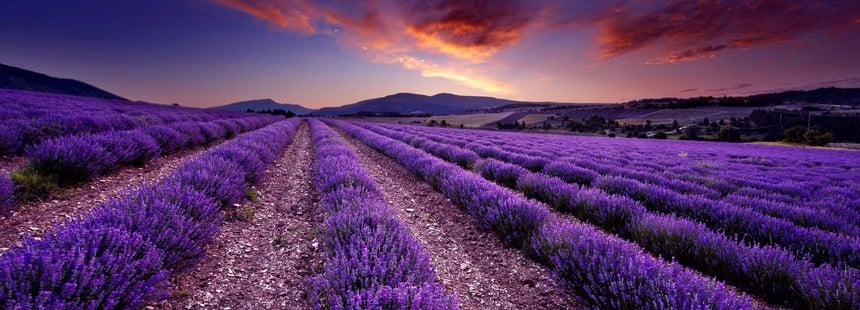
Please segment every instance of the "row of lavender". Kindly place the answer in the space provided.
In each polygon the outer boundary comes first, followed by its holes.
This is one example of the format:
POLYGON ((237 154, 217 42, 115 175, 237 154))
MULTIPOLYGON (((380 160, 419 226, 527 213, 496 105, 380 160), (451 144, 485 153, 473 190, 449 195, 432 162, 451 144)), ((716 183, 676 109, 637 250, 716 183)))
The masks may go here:
POLYGON ((456 147, 427 140, 419 140, 407 133, 408 129, 393 131, 366 125, 379 133, 407 141, 446 160, 468 166, 472 166, 486 178, 521 191, 528 196, 549 204, 560 211, 570 213, 583 220, 635 242, 650 252, 668 259, 672 258, 687 266, 715 276, 746 291, 763 296, 771 302, 805 308, 855 308, 860 306, 860 273, 851 268, 817 267, 807 260, 798 258, 780 248, 745 245, 717 232, 712 231, 703 225, 689 220, 647 212, 644 206, 626 197, 611 195, 598 189, 591 189, 569 184, 560 179, 541 173, 533 173, 520 166, 505 163, 491 159, 481 161, 474 153, 456 147))
MULTIPOLYGON (((542 158, 539 165, 534 158, 522 155, 522 149, 517 152, 504 150, 502 146, 487 145, 477 140, 466 143, 455 134, 475 134, 461 131, 440 131, 444 134, 415 133, 426 129, 414 127, 396 127, 400 136, 420 145, 425 138, 443 142, 440 147, 446 152, 455 152, 461 161, 473 164, 481 156, 499 159, 532 170, 559 177, 571 183, 599 188, 607 192, 624 195, 642 203, 651 211, 674 214, 702 222, 711 228, 742 239, 749 244, 759 243, 777 245, 790 250, 799 256, 810 256, 815 263, 847 264, 856 268, 860 265, 860 240, 854 232, 858 230, 854 223, 830 213, 810 208, 805 212, 796 212, 796 208, 778 208, 771 204, 737 205, 715 200, 703 195, 676 192, 660 183, 650 183, 630 178, 631 174, 642 175, 638 172, 626 173, 620 168, 613 169, 620 172, 603 174, 588 169, 586 163, 566 161, 562 158, 552 162, 542 158)), ((844 176, 846 185, 827 185, 849 187, 854 186, 850 176, 844 176)), ((506 145, 515 145, 519 143, 516 139, 508 139, 506 145)), ((540 151, 540 146, 533 146, 530 150, 540 151)), ((851 205, 841 205, 845 208, 856 209, 851 205)))
POLYGON ((644 253, 638 246, 610 235, 584 223, 562 218, 550 213, 545 205, 532 201, 463 169, 392 138, 386 137, 347 122, 330 121, 335 125, 346 131, 361 141, 393 158, 409 170, 418 175, 475 218, 482 227, 496 233, 507 245, 523 249, 525 253, 547 266, 592 305, 601 308, 624 309, 704 308, 723 309, 746 309, 754 307, 751 299, 720 283, 692 272, 675 263, 665 261, 644 253))
MULTIPOLYGON (((104 173, 129 165, 141 165, 160 156, 227 138, 231 138, 241 133, 260 128, 279 119, 275 117, 258 116, 239 119, 226 119, 209 122, 184 122, 151 126, 125 131, 106 132, 88 135, 77 135, 50 139, 28 149, 30 161, 21 171, 15 171, 11 173, 17 185, 17 196, 23 199, 37 199, 46 196, 53 186, 65 186, 93 179, 104 173)), ((15 208, 14 193, 7 190, 10 178, 3 175, 0 179, 0 213, 15 208)))
POLYGON ((328 216, 321 230, 325 260, 323 273, 311 279, 310 299, 313 309, 456 309, 456 299, 444 293, 444 288, 438 283, 427 252, 385 203, 381 192, 363 169, 356 156, 330 128, 318 120, 309 120, 316 153, 314 168, 316 189, 322 194, 321 205, 328 216))
MULTIPOLYGON (((856 226, 860 223, 860 162, 851 152, 778 148, 746 145, 742 146, 708 143, 663 141, 649 142, 636 141, 620 143, 613 140, 591 143, 585 149, 582 138, 526 135, 510 133, 462 132, 456 133, 450 130, 438 130, 456 135, 459 146, 470 146, 483 156, 492 155, 498 149, 516 154, 512 159, 529 164, 529 168, 539 170, 551 160, 567 162, 580 169, 557 168, 557 172, 576 179, 580 183, 588 184, 598 175, 617 175, 647 183, 656 184, 678 193, 699 195, 726 203, 755 208, 760 212, 788 219, 800 225, 857 235, 860 231, 856 226), (852 222, 851 226, 842 225, 847 221, 852 222)), ((412 128, 426 133, 428 129, 412 128)))
POLYGON ((130 191, 99 206, 88 215, 58 227, 42 239, 27 239, 21 247, 12 249, 0 256, 0 305, 6 309, 141 309, 146 303, 165 299, 169 286, 166 281, 170 275, 183 270, 202 258, 205 246, 217 235, 221 217, 221 209, 242 200, 249 186, 259 181, 264 169, 291 140, 299 122, 294 120, 275 123, 259 130, 241 135, 236 139, 212 149, 202 156, 185 163, 165 180, 130 191))
POLYGON ((232 112, 205 110, 127 101, 10 90, 0 90, 0 155, 12 155, 22 153, 27 146, 35 144, 47 139, 69 135, 134 129, 140 127, 188 121, 197 122, 204 122, 222 119, 247 117, 245 114, 232 112))

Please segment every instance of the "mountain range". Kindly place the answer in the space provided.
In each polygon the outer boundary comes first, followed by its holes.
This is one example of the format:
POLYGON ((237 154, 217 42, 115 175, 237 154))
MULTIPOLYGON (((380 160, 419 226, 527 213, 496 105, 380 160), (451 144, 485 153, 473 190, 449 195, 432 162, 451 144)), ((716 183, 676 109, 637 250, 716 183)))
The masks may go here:
POLYGON ((91 85, 74 79, 59 78, 53 77, 40 73, 3 64, 0 64, 0 88, 5 89, 10 89, 71 95, 101 98, 126 100, 126 99, 91 85))
MULTIPOLYGON (((326 116, 359 114, 364 113, 372 113, 376 114, 387 113, 407 115, 426 114, 452 114, 513 105, 535 104, 535 102, 528 102, 478 96, 463 96, 445 93, 438 94, 431 96, 408 93, 398 93, 392 95, 365 100, 337 107, 327 107, 316 110, 308 109, 299 105, 278 103, 270 99, 264 99, 238 102, 211 108, 236 111, 244 111, 251 110, 256 111, 282 109, 292 111, 298 115, 309 114, 326 116)), ((552 104, 559 105, 568 103, 541 102, 538 104, 552 104)))
POLYGON ((238 111, 242 112, 250 110, 253 111, 278 110, 291 111, 296 114, 301 115, 305 115, 315 110, 306 108, 300 105, 295 104, 279 103, 271 99, 258 99, 254 100, 242 101, 220 106, 212 107, 210 109, 226 110, 233 111, 238 111))
MULTIPOLYGON (((452 114, 483 110, 518 108, 533 106, 566 105, 576 105, 572 103, 544 102, 529 102, 478 96, 463 96, 446 93, 437 94, 432 96, 408 93, 399 93, 391 95, 365 100, 337 107, 327 107, 314 110, 297 104, 279 103, 271 99, 260 99, 237 102, 210 108, 215 109, 237 111, 254 111, 277 110, 291 111, 299 115, 316 115, 325 116, 367 114, 435 115, 452 114)), ((16 67, 0 64, 0 89, 11 89, 101 98, 127 100, 119 96, 78 80, 58 78, 16 67)), ((719 98, 724 104, 746 106, 756 106, 780 104, 787 102, 832 103, 854 105, 860 103, 860 88, 834 88, 830 87, 807 91, 789 91, 761 94, 743 97, 729 97, 719 98)), ((708 97, 679 99, 675 98, 642 99, 628 103, 647 104, 651 102, 663 102, 673 100, 689 105, 712 105, 714 98, 708 97)))

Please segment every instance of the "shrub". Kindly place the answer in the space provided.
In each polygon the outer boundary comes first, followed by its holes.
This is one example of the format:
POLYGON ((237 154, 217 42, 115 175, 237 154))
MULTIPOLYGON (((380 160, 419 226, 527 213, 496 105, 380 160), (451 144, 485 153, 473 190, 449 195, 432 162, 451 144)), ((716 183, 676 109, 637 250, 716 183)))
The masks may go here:
POLYGON ((64 138, 48 140, 36 146, 30 148, 27 153, 31 158, 28 168, 44 176, 53 176, 60 186, 64 186, 92 179, 99 175, 116 162, 114 155, 92 140, 81 137, 74 136, 64 138))
POLYGON ((527 170, 519 166, 505 163, 494 159, 480 160, 476 166, 476 171, 485 178, 493 181, 507 187, 512 188, 516 187, 518 178, 528 172, 527 170))
POLYGON ((20 124, 0 123, 0 155, 12 155, 17 154, 19 150, 23 147, 23 133, 20 129, 20 124))
POLYGON ((231 120, 218 120, 213 123, 220 125, 225 130, 225 134, 224 138, 232 138, 236 136, 241 132, 240 128, 235 121, 231 120))
POLYGON ((218 202, 223 206, 227 206, 240 202, 244 195, 248 185, 245 181, 245 176, 240 167, 236 164, 219 157, 218 156, 203 156, 196 160, 185 164, 176 170, 169 178, 169 182, 176 182, 194 189, 200 191, 218 202))
POLYGON ((41 199, 47 196, 56 189, 56 182, 53 177, 40 175, 32 169, 25 169, 20 171, 14 171, 9 174, 13 183, 17 185, 15 192, 15 196, 19 199, 25 201, 33 201, 41 199))
POLYGON ((724 141, 737 142, 741 141, 741 136, 742 132, 740 128, 736 127, 724 127, 720 129, 717 135, 718 139, 724 141))
POLYGON ((188 148, 196 146, 205 144, 207 141, 200 128, 199 124, 191 122, 183 122, 179 123, 175 123, 167 125, 171 128, 182 134, 182 138, 181 140, 185 142, 183 148, 188 148))
POLYGON ((599 308, 614 309, 681 309, 707 305, 717 309, 747 309, 752 307, 748 298, 743 295, 730 292, 720 283, 698 275, 674 263, 667 263, 642 253, 640 249, 634 245, 612 237, 607 237, 589 226, 572 223, 553 223, 544 226, 539 233, 534 234, 530 244, 530 253, 544 262, 591 304, 599 308))
POLYGON ((798 125, 787 129, 783 133, 784 141, 788 142, 797 143, 803 143, 803 136, 806 131, 806 127, 798 125))
POLYGON ((157 126, 151 126, 141 129, 144 132, 154 139, 158 145, 162 154, 170 154, 185 148, 186 142, 183 138, 183 134, 173 128, 166 126, 161 125, 157 126))
POLYGON ((11 209, 16 205, 15 196, 15 187, 12 179, 8 175, 4 174, 0 174, 0 213, 4 212, 11 209))
POLYGON ((7 309, 113 309, 142 308, 147 302, 167 297, 162 294, 167 274, 162 268, 163 254, 139 235, 113 228, 91 229, 76 224, 64 228, 42 240, 27 239, 23 248, 4 254, 0 260, 0 305, 7 309))
POLYGON ((163 252, 165 268, 180 269, 195 262, 203 256, 205 247, 217 233, 221 218, 218 203, 198 191, 179 184, 163 183, 152 186, 146 186, 102 205, 85 221, 84 226, 92 228, 107 227, 119 228, 139 235, 163 252))
POLYGON ((261 179, 265 171, 265 163, 253 152, 242 148, 238 146, 226 145, 211 151, 208 156, 214 156, 222 158, 238 165, 245 174, 245 181, 249 184, 254 184, 261 179))
POLYGON ((552 176, 558 177, 569 183, 574 183, 584 185, 589 185, 600 175, 592 171, 569 163, 559 161, 555 161, 548 164, 543 168, 542 172, 552 176))
POLYGON ((109 132, 90 136, 88 140, 92 141, 111 154, 114 160, 109 166, 105 167, 104 171, 113 170, 128 165, 135 165, 139 166, 146 162, 160 156, 160 147, 155 139, 140 130, 133 130, 131 131, 109 132))
POLYGON ((813 128, 806 131, 803 135, 803 142, 808 145, 817 146, 822 146, 826 145, 831 141, 833 137, 832 133, 826 132, 813 128))

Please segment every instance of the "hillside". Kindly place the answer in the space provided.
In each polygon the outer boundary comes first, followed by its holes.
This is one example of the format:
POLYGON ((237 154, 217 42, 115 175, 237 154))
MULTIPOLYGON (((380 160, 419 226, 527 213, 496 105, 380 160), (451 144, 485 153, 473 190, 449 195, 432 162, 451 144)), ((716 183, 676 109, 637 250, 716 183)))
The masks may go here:
MULTIPOLYGON (((443 93, 431 96, 407 93, 399 93, 393 95, 361 101, 351 104, 338 107, 322 108, 314 113, 321 115, 342 115, 362 113, 370 113, 379 114, 388 113, 408 115, 421 114, 453 114, 499 107, 510 105, 537 104, 533 102, 526 102, 479 96, 465 96, 443 93)), ((564 103, 540 103, 544 104, 566 104, 564 103)))
POLYGON ((39 92, 51 93, 109 99, 117 99, 126 100, 126 99, 78 80, 52 77, 47 75, 7 65, 0 64, 0 88, 5 89, 21 90, 39 92))
POLYGON ((300 105, 295 104, 279 103, 271 99, 258 99, 256 100, 252 100, 237 102, 225 105, 209 108, 212 109, 234 111, 244 112, 250 109, 254 111, 275 110, 280 110, 291 111, 296 114, 301 115, 308 114, 314 111, 314 110, 306 108, 300 105))

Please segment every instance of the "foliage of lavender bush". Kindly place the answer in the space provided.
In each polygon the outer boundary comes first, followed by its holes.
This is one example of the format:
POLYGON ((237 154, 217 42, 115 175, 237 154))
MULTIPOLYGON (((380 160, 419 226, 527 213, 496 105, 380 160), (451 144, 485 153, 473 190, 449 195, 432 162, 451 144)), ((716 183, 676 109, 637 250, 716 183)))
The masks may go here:
POLYGON ((220 207, 217 203, 203 193, 180 183, 166 182, 153 186, 145 186, 103 204, 86 219, 83 225, 90 228, 111 227, 137 233, 164 253, 164 266, 169 269, 176 270, 196 262, 203 255, 204 247, 217 233, 221 218, 220 207))
POLYGON ((59 185, 63 186, 92 179, 98 176, 115 163, 116 159, 113 154, 90 139, 78 136, 67 137, 49 140, 42 143, 37 147, 30 148, 27 152, 31 159, 27 166, 42 175, 55 177, 59 185))
POLYGON ((88 137, 91 142, 100 146, 112 154, 115 160, 110 167, 106 167, 106 170, 113 170, 123 166, 132 165, 140 165, 159 156, 160 156, 160 148, 156 140, 140 130, 109 132, 97 134, 88 137))
POLYGON ((174 123, 167 125, 181 134, 184 139, 184 148, 189 148, 198 145, 202 145, 208 142, 203 133, 199 124, 192 122, 183 122, 179 123, 174 123))
MULTIPOLYGON (((674 308, 748 309, 752 307, 750 299, 744 295, 735 293, 723 284, 691 272, 676 264, 666 262, 648 255, 635 245, 606 234, 590 226, 576 222, 566 222, 544 212, 545 216, 534 220, 537 229, 532 225, 516 225, 511 227, 520 227, 519 235, 528 237, 523 244, 527 252, 548 266, 593 305, 600 308, 662 309, 674 308)), ((542 207, 481 178, 400 142, 345 122, 329 121, 365 143, 392 157, 403 165, 429 182, 439 184, 440 191, 475 217, 486 228, 493 217, 478 213, 494 211, 482 205, 488 204, 511 209, 510 215, 529 224, 533 208, 509 208, 510 205, 542 207)))
POLYGON ((311 129, 316 156, 314 166, 315 186, 322 197, 322 207, 329 214, 321 231, 325 262, 323 272, 310 280, 309 298, 313 309, 457 309, 456 299, 445 294, 442 286, 438 284, 428 254, 407 228, 388 208, 374 182, 367 175, 353 152, 324 124, 316 120, 310 120, 311 129))
POLYGON ((785 205, 746 205, 757 212, 789 220, 801 226, 854 235, 860 222, 860 178, 853 172, 860 168, 860 161, 844 159, 845 152, 791 148, 778 148, 745 144, 737 145, 691 142, 600 139, 564 136, 456 130, 413 126, 379 125, 371 130, 397 131, 397 139, 429 139, 460 146, 476 151, 482 156, 524 165, 524 161, 516 158, 520 155, 536 156, 579 167, 604 175, 621 176, 664 187, 680 194, 693 194, 717 201, 726 201, 725 196, 731 194, 780 202, 785 205), (833 223, 834 217, 851 221, 848 227, 835 227, 821 223, 833 223), (816 212, 796 212, 797 208, 812 209, 816 212), (815 197, 829 197, 823 200, 815 197))
POLYGON ((552 162, 543 168, 542 172, 552 176, 558 177, 569 183, 579 184, 589 186, 599 175, 593 171, 563 162, 552 162))
POLYGON ((0 155, 9 155, 17 153, 19 149, 23 146, 23 141, 21 137, 23 133, 20 128, 22 124, 19 122, 5 122, 0 124, 0 155))
POLYGON ((234 121, 230 120, 217 120, 213 121, 224 129, 225 138, 232 138, 241 133, 241 129, 238 124, 234 121))
MULTIPOLYGON (((246 188, 251 185, 246 180, 240 165, 211 154, 205 154, 186 163, 163 181, 134 190, 98 206, 87 216, 71 221, 40 240, 29 239, 20 247, 12 249, 0 256, 0 307, 8 309, 136 309, 167 297, 168 284, 166 280, 170 274, 187 267, 201 258, 204 248, 217 233, 217 226, 220 222, 219 202, 235 199, 233 191, 209 188, 213 184, 226 188, 246 188), (236 169, 235 173, 219 171, 219 169, 236 169)), ((273 124, 253 132, 241 135, 234 140, 216 148, 230 147, 244 140, 266 139, 271 152, 279 153, 292 139, 300 120, 292 120, 273 124)))
MULTIPOLYGON (((603 187, 628 196, 608 195, 599 189, 581 188, 559 179, 536 173, 527 173, 519 166, 490 159, 479 163, 477 167, 484 177, 505 184, 516 182, 516 187, 527 196, 539 199, 562 211, 570 212, 581 219, 636 242, 651 252, 712 275, 747 291, 761 295, 771 302, 802 308, 831 309, 849 309, 856 308, 860 300, 852 288, 860 288, 860 272, 853 268, 824 266, 818 267, 804 259, 799 259, 782 249, 770 247, 748 246, 709 230, 707 226, 684 219, 651 214, 640 204, 626 196, 648 202, 658 196, 640 192, 623 192, 639 182, 619 177, 599 177, 599 183, 609 179, 615 182, 603 187), (804 290, 819 292, 827 291, 824 286, 836 283, 839 288, 824 296, 807 294, 804 290), (507 171, 500 176, 492 171, 507 171)), ((669 197, 673 192, 656 190, 669 197)), ((401 131, 396 134, 402 137, 408 137, 401 131)))
POLYGON ((563 279, 578 290, 579 294, 594 304, 606 309, 690 309, 699 308, 722 309, 752 309, 749 298, 733 293, 720 283, 695 274, 674 263, 668 263, 643 254, 636 246, 611 237, 607 237, 589 226, 566 223, 559 223, 554 225, 547 225, 529 241, 531 253, 542 260, 563 279))
POLYGON ((642 202, 647 207, 656 211, 675 214, 698 220, 715 229, 720 229, 731 235, 737 235, 755 242, 778 245, 793 251, 798 255, 809 255, 812 260, 817 263, 825 262, 835 264, 845 263, 855 268, 860 267, 860 238, 797 226, 786 220, 763 215, 750 209, 724 203, 716 203, 703 197, 678 194, 658 186, 619 177, 601 177, 596 181, 594 186, 611 193, 621 194, 642 202))
POLYGON ((206 142, 209 143, 219 140, 227 136, 227 130, 220 125, 213 122, 205 122, 200 124, 201 132, 205 138, 206 142))
MULTIPOLYGON (((0 155, 12 155, 19 154, 28 146, 38 144, 45 140, 72 135, 81 135, 112 131, 120 131, 157 125, 163 125, 179 122, 205 122, 249 117, 248 114, 234 112, 197 109, 118 100, 112 100, 11 90, 0 90, 0 155)), ((228 137, 236 136, 241 131, 233 130, 228 137)), ((229 123, 229 128, 238 128, 236 123, 229 123)), ((247 131, 253 128, 247 127, 243 131, 247 131)), ((263 116, 250 116, 256 119, 263 116)), ((276 117, 264 117, 273 120, 276 117)))
POLYGON ((0 213, 4 213, 4 212, 13 208, 16 204, 14 192, 15 186, 8 174, 4 173, 0 173, 0 213))
POLYGON ((0 260, 0 305, 7 309, 108 309, 141 308, 147 300, 163 298, 163 286, 168 274, 162 267, 163 253, 138 235, 121 229, 103 228, 94 229, 75 224, 70 224, 41 240, 28 239, 22 248, 5 253, 0 260))
POLYGON ((253 184, 261 179, 265 171, 265 162, 256 154, 252 151, 236 145, 230 145, 225 147, 221 147, 211 152, 211 155, 220 157, 226 160, 237 164, 245 174, 244 176, 247 183, 253 184))
MULTIPOLYGON (((93 179, 104 173, 129 165, 141 165, 163 154, 170 153, 225 137, 228 131, 214 122, 181 122, 163 126, 154 126, 122 131, 110 131, 81 136, 70 136, 48 140, 28 148, 28 154, 32 159, 25 170, 34 173, 33 177, 52 179, 61 186, 65 186, 93 179), (201 135, 209 127, 208 136, 201 135), (188 133, 201 136, 189 138, 188 133), (173 128, 183 129, 182 133, 173 128)), ((264 145, 253 149, 261 153, 257 156, 245 156, 242 162, 248 169, 247 176, 250 181, 255 181, 262 173, 262 164, 252 158, 261 158, 269 161, 274 159, 274 153, 268 149, 276 146, 277 142, 269 141, 264 145)), ((241 121, 248 128, 259 128, 272 122, 274 118, 264 117, 250 117, 241 121)), ((223 124, 231 124, 238 126, 239 119, 221 120, 223 124)), ((45 191, 26 188, 27 192, 47 194, 45 191)), ((244 141, 245 146, 255 141, 244 141)), ((6 196, 0 199, 11 199, 6 196)))
POLYGON ((161 154, 171 154, 184 148, 186 144, 180 132, 168 126, 160 125, 155 126, 150 126, 140 129, 155 140, 159 147, 161 154))
POLYGON ((170 176, 170 181, 188 185, 194 189, 202 192, 210 197, 216 198, 221 205, 227 206, 240 202, 243 198, 245 194, 245 174, 240 165, 236 163, 229 161, 219 156, 209 155, 201 160, 192 161, 179 167, 174 174, 170 176))

